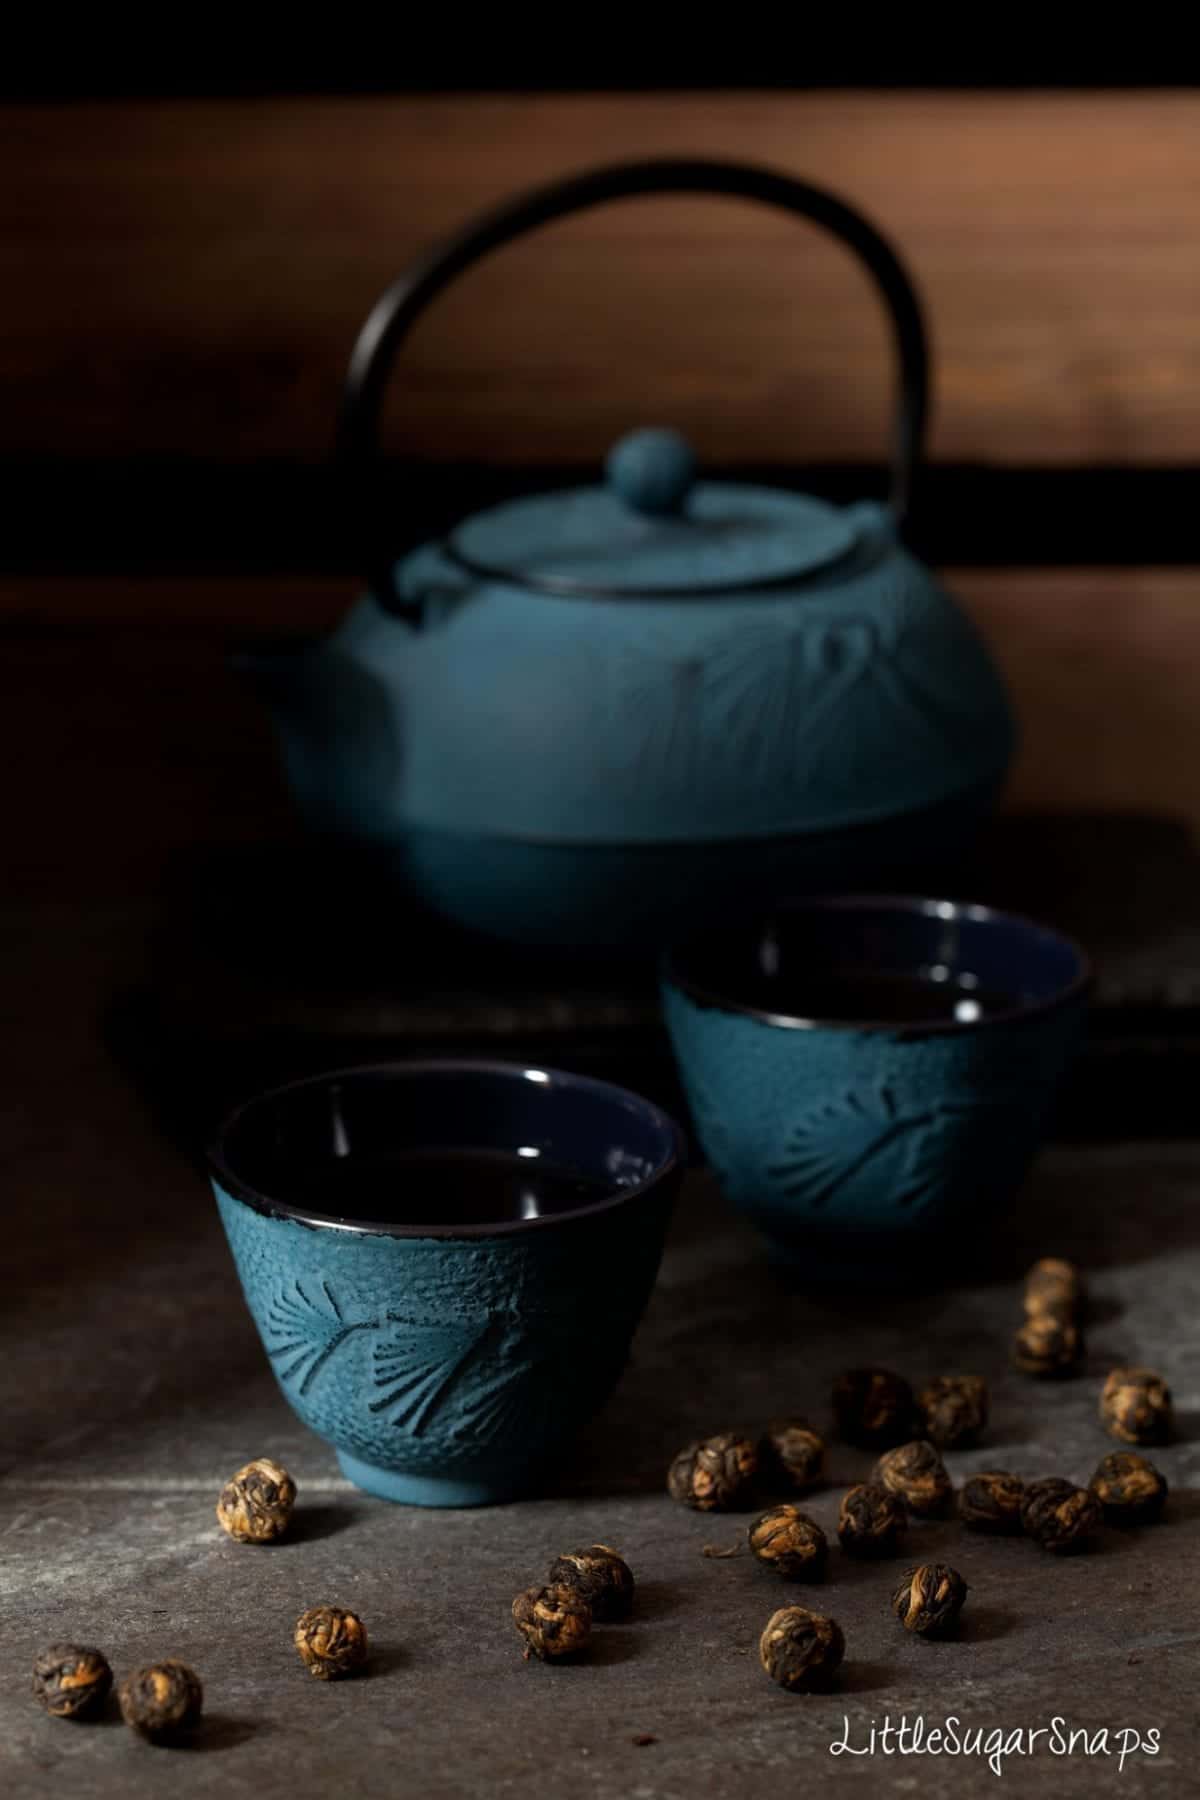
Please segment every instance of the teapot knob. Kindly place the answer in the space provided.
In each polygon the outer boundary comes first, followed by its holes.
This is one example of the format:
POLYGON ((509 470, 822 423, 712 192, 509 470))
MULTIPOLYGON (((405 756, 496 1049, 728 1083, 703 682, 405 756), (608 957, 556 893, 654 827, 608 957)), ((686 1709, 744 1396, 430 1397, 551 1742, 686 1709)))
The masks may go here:
POLYGON ((692 448, 681 434, 671 429, 649 428, 631 432, 616 443, 607 456, 605 470, 609 486, 626 505, 639 512, 652 515, 673 513, 681 508, 693 484, 696 473, 696 459, 692 448))

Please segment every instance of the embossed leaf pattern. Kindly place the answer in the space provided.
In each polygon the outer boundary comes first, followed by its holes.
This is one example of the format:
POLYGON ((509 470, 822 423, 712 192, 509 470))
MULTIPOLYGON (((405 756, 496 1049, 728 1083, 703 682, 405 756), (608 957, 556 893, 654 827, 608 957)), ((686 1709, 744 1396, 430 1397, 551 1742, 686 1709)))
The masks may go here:
POLYGON ((995 1114, 998 1129, 1009 1120, 1018 1129, 1011 1098, 925 1101, 914 1097, 899 1099, 888 1085, 872 1089, 855 1089, 814 1107, 793 1124, 787 1134, 786 1154, 766 1171, 785 1193, 819 1209, 866 1188, 887 1197, 897 1208, 920 1210, 934 1203, 941 1194, 953 1162, 954 1142, 962 1120, 985 1109, 995 1114))
POLYGON ((369 1409, 416 1439, 432 1430, 482 1443, 536 1444, 559 1433, 564 1395, 564 1362, 570 1360, 572 1390, 580 1394, 595 1376, 597 1389, 613 1371, 594 1356, 575 1316, 539 1321, 533 1339, 539 1348, 531 1355, 528 1337, 515 1320, 499 1315, 459 1325, 396 1320, 372 1347, 372 1374, 379 1393, 369 1409), (554 1348, 547 1350, 547 1329, 559 1340, 554 1348))
MULTIPOLYGON (((912 791, 922 799, 931 773, 975 725, 974 660, 957 682, 946 670, 946 655, 928 655, 929 603, 900 568, 872 595, 831 608, 817 602, 782 614, 780 623, 752 622, 680 656, 676 638, 648 631, 618 652, 609 685, 616 716, 600 740, 615 750, 616 772, 678 794, 725 782, 760 784, 772 778, 803 775, 830 810, 862 810, 912 791)), ((939 650, 948 628, 940 607, 934 616, 939 650)))
POLYGON ((624 770, 669 788, 684 789, 730 770, 743 780, 763 780, 782 757, 790 762, 797 739, 816 733, 866 671, 877 643, 872 621, 851 616, 825 621, 808 615, 802 625, 791 629, 746 627, 682 659, 675 644, 644 636, 620 654, 614 683, 619 717, 610 736, 624 770))
POLYGON ((598 1356, 575 1314, 537 1318, 528 1334, 515 1316, 502 1312, 459 1321, 412 1318, 389 1313, 383 1318, 347 1319, 329 1283, 296 1280, 274 1292, 266 1309, 264 1338, 280 1379, 304 1397, 343 1343, 356 1331, 376 1332, 370 1348, 370 1372, 375 1394, 368 1411, 409 1438, 421 1438, 433 1429, 481 1442, 537 1443, 559 1433, 565 1385, 582 1411, 587 1408, 593 1385, 598 1395, 612 1378, 611 1358, 598 1356))
POLYGON ((457 1378, 492 1334, 489 1319, 459 1325, 398 1321, 372 1345, 372 1377, 379 1394, 370 1404, 370 1410, 414 1436, 421 1436, 442 1407, 457 1378))
POLYGON ((306 1394, 320 1370, 351 1333, 375 1325, 375 1320, 347 1322, 328 1283, 322 1280, 313 1288, 296 1279, 273 1295, 267 1307, 264 1337, 269 1355, 275 1360, 280 1380, 297 1384, 300 1395, 306 1394))
POLYGON ((460 1430, 477 1442, 536 1445, 557 1434, 556 1419, 560 1421, 564 1397, 562 1369, 556 1358, 518 1361, 492 1379, 474 1383, 464 1403, 460 1430))

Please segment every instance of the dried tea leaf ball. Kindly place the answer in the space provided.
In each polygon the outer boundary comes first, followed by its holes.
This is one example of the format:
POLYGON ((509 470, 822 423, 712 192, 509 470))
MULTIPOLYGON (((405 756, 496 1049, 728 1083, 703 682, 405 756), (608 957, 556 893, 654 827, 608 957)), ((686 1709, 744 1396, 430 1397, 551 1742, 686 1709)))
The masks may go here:
POLYGON ((959 1513, 965 1525, 972 1530, 996 1534, 1019 1534, 1022 1529, 1020 1513, 1025 1490, 1023 1481, 1006 1471, 982 1471, 967 1478, 959 1494, 959 1513))
POLYGON ((1064 1259, 1049 1257, 1036 1261, 1026 1275, 1024 1294, 1025 1312, 1030 1315, 1048 1311, 1058 1312, 1069 1316, 1078 1312, 1083 1305, 1084 1293, 1081 1275, 1075 1265, 1064 1259))
POLYGON ((1162 1376, 1152 1369, 1123 1367, 1111 1370, 1105 1381, 1100 1402, 1100 1418, 1110 1435, 1128 1443, 1139 1444, 1163 1444, 1171 1437, 1173 1422, 1172 1393, 1162 1376))
POLYGON ((288 1528, 296 1498, 296 1486, 290 1474, 280 1465, 266 1458, 258 1458, 238 1470, 222 1488, 216 1509, 217 1517, 224 1530, 237 1541, 259 1543, 273 1542, 282 1537, 288 1528))
POLYGON ((1052 1311, 1045 1311, 1029 1315, 1014 1337, 1012 1348, 1012 1360, 1021 1372, 1040 1378, 1056 1378, 1071 1374, 1078 1368, 1083 1352, 1082 1338, 1078 1326, 1070 1316, 1052 1311))
POLYGON ((821 1580, 826 1572, 828 1547, 824 1532, 819 1525, 793 1504, 785 1504, 764 1512, 749 1528, 748 1539, 750 1549, 758 1563, 786 1580, 821 1580))
POLYGON ((876 1482, 855 1485, 843 1495, 839 1508, 838 1535, 843 1551, 857 1557, 884 1557, 895 1553, 907 1528, 907 1514, 902 1500, 895 1494, 876 1482))
POLYGON ((334 1680, 351 1675, 366 1662, 368 1651, 367 1631, 362 1621, 353 1611, 333 1605, 320 1605, 309 1609, 298 1619, 294 1633, 294 1644, 310 1674, 319 1679, 334 1680))
POLYGON ((1101 1506, 1107 1522, 1118 1525, 1133 1525, 1151 1522, 1161 1516, 1168 1493, 1168 1482, 1153 1463, 1133 1451, 1110 1453, 1102 1459, 1091 1479, 1090 1488, 1101 1506))
POLYGON ((883 1368, 865 1367, 844 1371, 835 1378, 832 1390, 832 1402, 840 1434, 849 1442, 865 1447, 886 1448, 903 1442, 911 1436, 914 1407, 912 1390, 905 1379, 883 1368))
POLYGON ((562 1584, 551 1584, 540 1587, 533 1587, 517 1595, 512 1604, 512 1615, 516 1628, 525 1641, 524 1658, 528 1660, 533 1657, 546 1661, 558 1661, 576 1656, 586 1648, 591 1635, 592 1611, 587 1601, 576 1587, 562 1584))
POLYGON ((965 1447, 975 1443, 987 1424, 989 1409, 988 1389, 983 1379, 973 1375, 937 1376, 923 1387, 918 1397, 917 1410, 925 1438, 940 1450, 965 1447))
POLYGON ((758 1458, 755 1446, 747 1439, 731 1433, 724 1433, 686 1446, 673 1460, 668 1474, 667 1487, 672 1498, 697 1510, 706 1511, 730 1510, 750 1504, 758 1471, 758 1458))
POLYGON ((32 1691, 45 1711, 55 1717, 68 1718, 86 1717, 99 1712, 112 1684, 112 1671, 104 1654, 95 1648, 66 1644, 54 1644, 40 1651, 33 1663, 32 1691))
POLYGON ((137 1670, 121 1683, 119 1691, 120 1709, 126 1724, 147 1738, 167 1740, 191 1730, 199 1722, 203 1704, 203 1689, 199 1678, 190 1667, 177 1659, 168 1659, 137 1670))
POLYGON ((845 1654, 844 1636, 836 1621, 798 1606, 790 1606, 777 1610, 767 1623, 760 1640, 760 1660, 767 1675, 785 1690, 795 1692, 828 1687, 845 1654))
POLYGON ((905 1444, 885 1453, 876 1464, 872 1479, 904 1502, 910 1511, 921 1516, 935 1516, 946 1510, 953 1497, 952 1482, 939 1454, 932 1444, 919 1440, 905 1444))
POLYGON ((760 1454, 765 1465, 778 1473, 784 1482, 797 1492, 805 1492, 817 1485, 823 1477, 826 1447, 822 1436, 803 1418, 774 1421, 770 1424, 760 1444, 760 1454))
POLYGON ((956 1627, 969 1589, 960 1574, 948 1565, 929 1563, 908 1570, 892 1596, 892 1608, 905 1629, 921 1637, 932 1638, 947 1635, 956 1627))
POLYGON ((549 1584, 573 1587, 589 1605, 594 1619, 602 1621, 626 1619, 632 1610, 635 1587, 632 1571, 615 1549, 601 1545, 592 1546, 556 1558, 549 1571, 549 1584))
POLYGON ((1049 1477, 1035 1482, 1027 1486, 1021 1508, 1021 1522, 1024 1533, 1045 1549, 1056 1554, 1072 1553, 1084 1549, 1100 1527, 1102 1517, 1100 1505, 1092 1493, 1062 1478, 1049 1477))

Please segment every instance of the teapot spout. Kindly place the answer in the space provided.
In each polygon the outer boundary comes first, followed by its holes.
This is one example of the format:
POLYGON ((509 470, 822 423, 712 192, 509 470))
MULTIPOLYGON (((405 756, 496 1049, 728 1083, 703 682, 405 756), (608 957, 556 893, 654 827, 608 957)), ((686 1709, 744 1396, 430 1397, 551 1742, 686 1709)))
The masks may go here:
POLYGON ((270 712, 280 744, 287 782, 310 828, 322 832, 376 839, 389 836, 395 825, 395 801, 400 775, 400 700, 379 675, 341 647, 322 639, 292 639, 273 644, 245 646, 234 653, 234 665, 270 712))
POLYGON ((243 645, 232 651, 231 665, 268 707, 283 706, 303 685, 303 664, 318 646, 318 640, 307 637, 291 637, 286 639, 243 645))

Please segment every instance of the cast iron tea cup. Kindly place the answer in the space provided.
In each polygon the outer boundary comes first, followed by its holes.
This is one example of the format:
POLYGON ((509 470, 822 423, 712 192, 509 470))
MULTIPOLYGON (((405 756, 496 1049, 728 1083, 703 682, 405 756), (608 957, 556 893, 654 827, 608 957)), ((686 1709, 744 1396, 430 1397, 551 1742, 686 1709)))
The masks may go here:
POLYGON ((854 1279, 902 1278, 904 1269, 951 1252, 957 1233, 977 1230, 1019 1186, 1040 1140, 1054 1092, 1080 1035, 1090 977, 1088 960, 1075 944, 1042 925, 985 907, 923 898, 829 897, 791 903, 766 922, 732 929, 676 949, 665 962, 663 989, 666 1018, 700 1144, 729 1197, 755 1221, 777 1251, 810 1272, 854 1279))
POLYGON ((529 1490, 614 1387, 654 1281, 682 1159, 677 1125, 648 1101, 608 1083, 539 1068, 449 1061, 352 1068, 300 1081, 252 1099, 225 1122, 209 1152, 210 1176, 248 1305, 283 1393, 304 1423, 335 1446, 343 1470, 360 1488, 389 1499, 430 1506, 465 1506, 503 1500, 529 1490))

